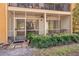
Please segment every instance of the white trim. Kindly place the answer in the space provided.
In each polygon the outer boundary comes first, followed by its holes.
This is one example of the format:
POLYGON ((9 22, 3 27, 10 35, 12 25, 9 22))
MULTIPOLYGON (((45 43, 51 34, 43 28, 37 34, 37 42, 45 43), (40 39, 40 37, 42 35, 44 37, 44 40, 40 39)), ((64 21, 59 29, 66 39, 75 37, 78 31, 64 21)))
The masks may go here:
POLYGON ((27 19, 24 17, 15 17, 15 19, 27 19))
MULTIPOLYGON (((59 17, 59 29, 61 30, 61 20, 60 15, 58 15, 59 17)), ((61 33, 61 31, 59 32, 61 33)))
POLYGON ((26 11, 25 14, 25 38, 26 36, 26 18, 27 20, 26 15, 26 11))
POLYGON ((42 18, 26 18, 29 19, 35 20, 40 19, 44 19, 42 18))
POLYGON ((73 14, 72 16, 73 12, 71 9, 70 21, 71 25, 69 26, 71 26, 70 31, 71 29, 71 35, 73 32, 73 14))
POLYGON ((6 40, 7 42, 5 43, 8 43, 8 5, 6 4, 5 10, 6 12, 6 16, 5 14, 6 18, 6 40))
POLYGON ((45 36, 47 32, 46 31, 46 13, 44 13, 44 34, 45 36))
POLYGON ((13 11, 14 20, 13 18, 14 22, 14 42, 15 40, 15 11, 13 11))
POLYGON ((26 37, 26 14, 25 17, 15 17, 16 14, 14 12, 14 39, 15 41, 16 33, 18 31, 24 31, 26 37), (16 20, 19 19, 23 19, 25 23, 25 29, 24 30, 16 30, 17 26, 16 28, 16 20))
POLYGON ((71 15, 71 12, 69 11, 62 11, 50 10, 38 9, 27 8, 15 7, 8 6, 8 10, 13 11, 20 11, 31 12, 43 14, 45 13, 50 14, 48 13, 53 14, 58 14, 67 15, 71 15))

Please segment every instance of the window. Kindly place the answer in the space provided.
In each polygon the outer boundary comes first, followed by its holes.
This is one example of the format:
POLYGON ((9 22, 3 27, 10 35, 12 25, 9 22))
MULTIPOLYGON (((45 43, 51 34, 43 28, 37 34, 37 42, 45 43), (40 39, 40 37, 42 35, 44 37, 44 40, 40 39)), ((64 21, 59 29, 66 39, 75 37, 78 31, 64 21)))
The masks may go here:
POLYGON ((61 10, 61 8, 60 4, 55 4, 55 10, 61 10))
POLYGON ((17 28, 15 29, 20 30, 24 30, 25 28, 25 20, 23 19, 18 19, 17 18, 16 23, 17 28))
POLYGON ((39 29, 39 21, 38 20, 32 21, 33 20, 28 20, 26 24, 27 24, 26 27, 27 25, 27 30, 30 30, 39 29))
POLYGON ((65 11, 69 11, 70 7, 70 4, 64 3, 66 4, 62 3, 64 4, 54 4, 55 10, 65 11))
POLYGON ((58 29, 59 25, 57 24, 59 24, 58 20, 54 20, 56 21, 53 21, 54 25, 53 28, 58 29))
POLYGON ((59 21, 57 20, 48 20, 48 26, 49 30, 52 30, 60 28, 59 27, 59 21))
POLYGON ((9 6, 19 7, 32 8, 38 8, 43 9, 54 10, 65 11, 69 11, 70 9, 70 4, 66 3, 9 3, 9 6))
POLYGON ((17 7, 17 3, 9 3, 9 6, 12 6, 17 7))

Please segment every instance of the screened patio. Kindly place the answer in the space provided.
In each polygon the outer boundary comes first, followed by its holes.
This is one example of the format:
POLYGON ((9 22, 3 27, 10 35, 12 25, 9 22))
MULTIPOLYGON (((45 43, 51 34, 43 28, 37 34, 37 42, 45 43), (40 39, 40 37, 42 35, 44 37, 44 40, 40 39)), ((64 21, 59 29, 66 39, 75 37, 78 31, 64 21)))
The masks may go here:
POLYGON ((50 11, 46 10, 48 11, 42 10, 35 10, 37 9, 33 10, 35 9, 31 10, 32 9, 29 10, 25 8, 21 9, 23 8, 19 9, 21 8, 17 8, 11 7, 13 8, 9 8, 8 15, 8 19, 9 17, 8 22, 8 36, 10 40, 16 40, 14 41, 19 40, 26 39, 26 37, 29 32, 34 33, 40 35, 49 35, 57 33, 72 33, 71 28, 72 27, 71 24, 72 24, 71 17, 70 13, 60 12, 56 12, 50 11))

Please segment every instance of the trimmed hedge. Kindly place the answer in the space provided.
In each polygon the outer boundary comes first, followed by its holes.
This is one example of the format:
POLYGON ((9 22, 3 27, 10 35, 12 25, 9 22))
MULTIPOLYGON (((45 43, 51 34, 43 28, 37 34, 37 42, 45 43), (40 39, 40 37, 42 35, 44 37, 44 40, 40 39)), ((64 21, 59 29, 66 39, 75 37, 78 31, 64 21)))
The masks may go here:
POLYGON ((50 36, 37 35, 30 33, 30 35, 29 33, 27 37, 29 37, 27 38, 31 40, 31 44, 30 42, 31 47, 44 48, 50 47, 54 46, 63 45, 74 43, 79 43, 79 35, 77 34, 58 34, 50 36))

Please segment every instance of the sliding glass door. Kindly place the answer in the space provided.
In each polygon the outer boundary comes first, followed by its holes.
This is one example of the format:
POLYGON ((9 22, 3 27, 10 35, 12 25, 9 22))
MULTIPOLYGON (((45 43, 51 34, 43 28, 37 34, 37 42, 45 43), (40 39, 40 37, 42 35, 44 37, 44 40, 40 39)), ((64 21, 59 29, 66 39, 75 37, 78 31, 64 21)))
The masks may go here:
POLYGON ((26 36, 26 29, 25 25, 26 27, 25 23, 25 19, 16 18, 15 21, 15 32, 14 30, 15 34, 15 41, 18 40, 24 40, 26 36))

